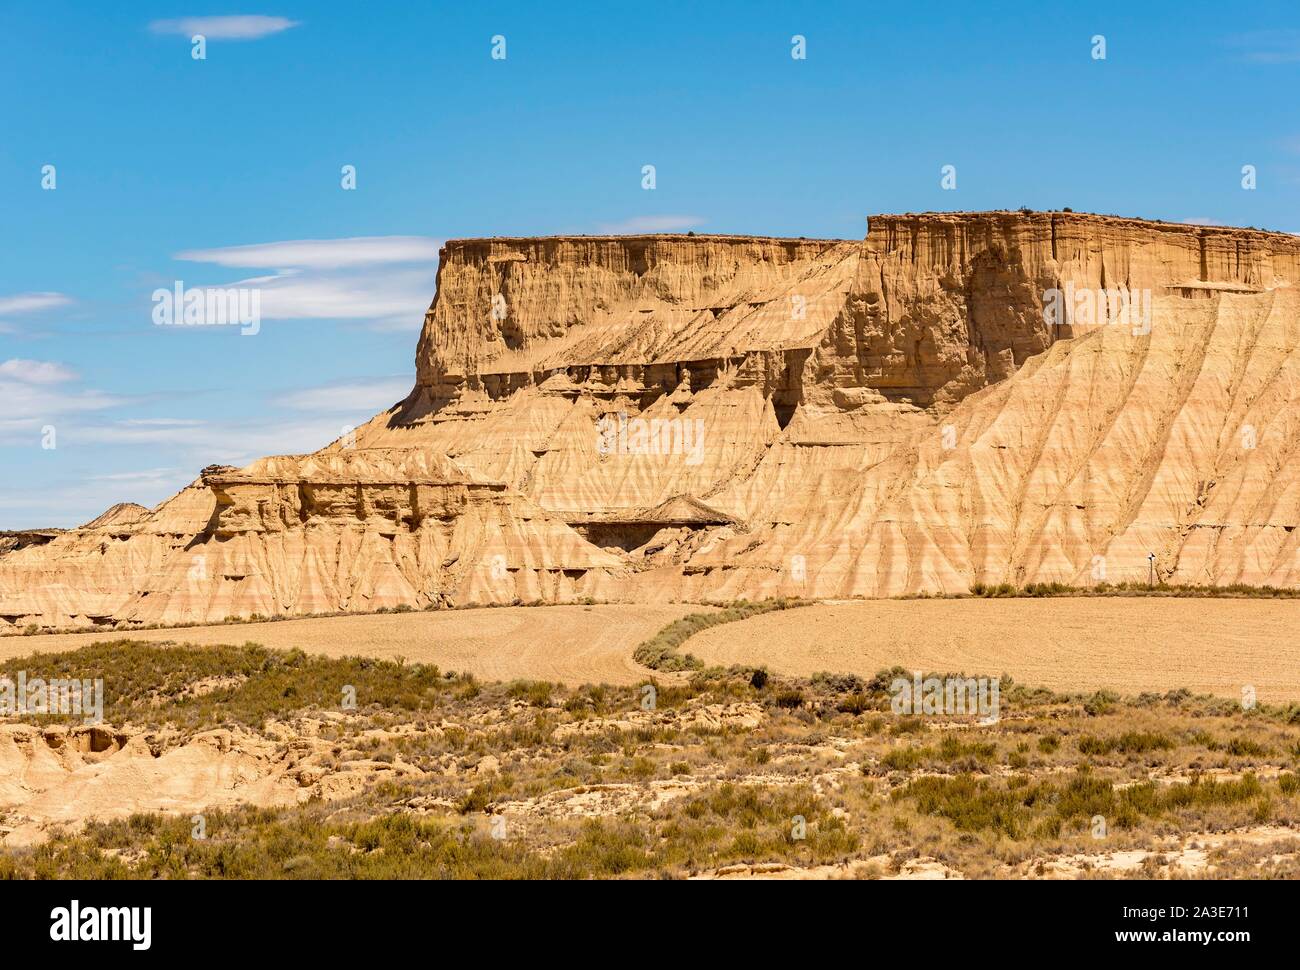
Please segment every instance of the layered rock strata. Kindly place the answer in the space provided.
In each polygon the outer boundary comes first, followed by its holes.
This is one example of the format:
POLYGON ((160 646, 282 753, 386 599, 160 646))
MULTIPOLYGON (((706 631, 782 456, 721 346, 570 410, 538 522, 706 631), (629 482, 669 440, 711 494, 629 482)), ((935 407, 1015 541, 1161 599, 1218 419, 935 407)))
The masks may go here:
POLYGON ((1300 240, 1281 234, 1066 213, 984 212, 871 217, 863 242, 711 236, 573 237, 449 241, 419 345, 416 386, 404 401, 315 455, 267 458, 244 469, 209 468, 190 488, 147 514, 118 513, 50 541, 0 555, 0 627, 200 622, 238 617, 521 601, 727 599, 777 594, 840 597, 964 591, 977 583, 1144 581, 1300 585, 1300 470, 1295 349, 1300 343, 1300 240))

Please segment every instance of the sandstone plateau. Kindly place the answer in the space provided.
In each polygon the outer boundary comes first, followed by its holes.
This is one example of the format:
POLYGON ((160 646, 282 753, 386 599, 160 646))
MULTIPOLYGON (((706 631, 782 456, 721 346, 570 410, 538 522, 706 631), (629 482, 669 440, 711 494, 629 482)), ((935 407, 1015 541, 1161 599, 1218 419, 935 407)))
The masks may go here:
POLYGON ((1300 585, 1300 239, 1285 234, 1058 212, 992 212, 873 216, 864 241, 682 235, 473 239, 447 242, 417 353, 415 387, 402 402, 315 454, 269 457, 241 469, 216 467, 153 510, 122 504, 82 528, 0 546, 0 627, 129 627, 248 617, 522 602, 724 600, 782 595, 837 598, 964 592, 976 583, 1146 581, 1152 568, 1163 583, 1300 585), (1092 300, 1053 314, 1044 308, 1053 292, 1092 300))

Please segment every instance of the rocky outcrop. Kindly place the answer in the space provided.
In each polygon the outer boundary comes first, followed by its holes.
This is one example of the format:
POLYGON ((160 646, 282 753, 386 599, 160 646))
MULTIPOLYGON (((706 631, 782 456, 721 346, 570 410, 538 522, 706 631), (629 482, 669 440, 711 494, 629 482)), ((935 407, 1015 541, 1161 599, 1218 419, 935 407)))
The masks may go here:
POLYGON ((122 819, 137 813, 192 813, 249 806, 272 808, 351 797, 379 780, 394 781, 418 778, 422 770, 403 761, 337 760, 337 743, 320 737, 320 722, 305 717, 292 724, 270 723, 276 737, 239 727, 214 729, 188 736, 173 729, 154 731, 119 729, 109 725, 83 726, 0 724, 0 843, 9 848, 36 846, 54 832, 78 831, 89 820, 122 819))
POLYGON ((88 530, 117 527, 139 522, 149 517, 150 509, 134 503, 120 503, 111 507, 99 516, 80 528, 88 530))
POLYGON ((1300 240, 1281 234, 1066 213, 988 212, 871 217, 863 242, 707 236, 574 237, 450 241, 443 251, 437 292, 418 347, 416 385, 406 400, 315 455, 267 458, 244 469, 210 467, 192 487, 148 514, 122 507, 81 529, 0 558, 0 625, 137 625, 276 615, 521 601, 723 599, 781 594, 831 597, 962 591, 977 583, 1144 581, 1153 566, 1167 582, 1300 584, 1295 348, 1300 341, 1300 240))
POLYGON ((65 530, 57 529, 39 530, 0 531, 0 556, 29 546, 46 544, 61 534, 65 530))

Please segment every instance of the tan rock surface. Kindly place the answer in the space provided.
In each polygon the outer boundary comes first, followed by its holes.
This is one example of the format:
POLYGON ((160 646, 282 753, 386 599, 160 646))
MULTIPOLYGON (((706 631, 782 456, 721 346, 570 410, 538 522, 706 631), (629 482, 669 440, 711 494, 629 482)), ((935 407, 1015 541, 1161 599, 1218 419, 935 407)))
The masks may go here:
POLYGON ((139 812, 187 813, 246 804, 274 808, 307 801, 311 797, 340 798, 355 793, 382 776, 387 779, 420 774, 419 770, 401 763, 350 761, 333 768, 332 743, 300 735, 279 743, 245 730, 214 729, 183 739, 163 733, 128 733, 108 726, 42 729, 23 724, 0 724, 0 842, 9 846, 39 843, 53 828, 76 829, 88 819, 117 819, 139 812))
POLYGON ((1170 583, 1300 585, 1300 482, 1296 347, 1300 340, 1300 240, 1283 234, 1074 214, 991 212, 872 217, 864 242, 701 236, 461 240, 447 243, 417 356, 417 384, 406 400, 314 455, 265 458, 244 469, 215 468, 146 516, 122 507, 79 530, 0 555, 0 628, 138 626, 243 617, 520 602, 723 600, 779 594, 827 598, 965 591, 975 583, 1146 581, 1152 552, 1159 578, 1170 583), (1093 303, 1048 313, 1044 300, 1052 290, 1089 296, 1093 303), (1143 326, 1129 326, 1130 301, 1143 326))

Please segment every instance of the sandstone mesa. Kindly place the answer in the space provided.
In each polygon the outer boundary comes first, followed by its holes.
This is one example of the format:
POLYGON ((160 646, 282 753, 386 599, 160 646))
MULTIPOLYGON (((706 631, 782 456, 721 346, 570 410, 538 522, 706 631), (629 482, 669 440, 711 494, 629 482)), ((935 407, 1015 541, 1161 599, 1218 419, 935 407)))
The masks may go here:
POLYGON ((987 212, 873 216, 862 242, 705 235, 503 238, 448 241, 416 356, 417 383, 406 399, 316 454, 267 457, 241 469, 214 466, 155 510, 120 504, 78 530, 0 534, 0 632, 29 626, 117 628, 268 616, 522 602, 724 600, 782 595, 820 598, 963 592, 978 583, 1146 581, 1151 564, 1164 583, 1300 586, 1300 239, 1286 234, 1059 212, 987 212))

